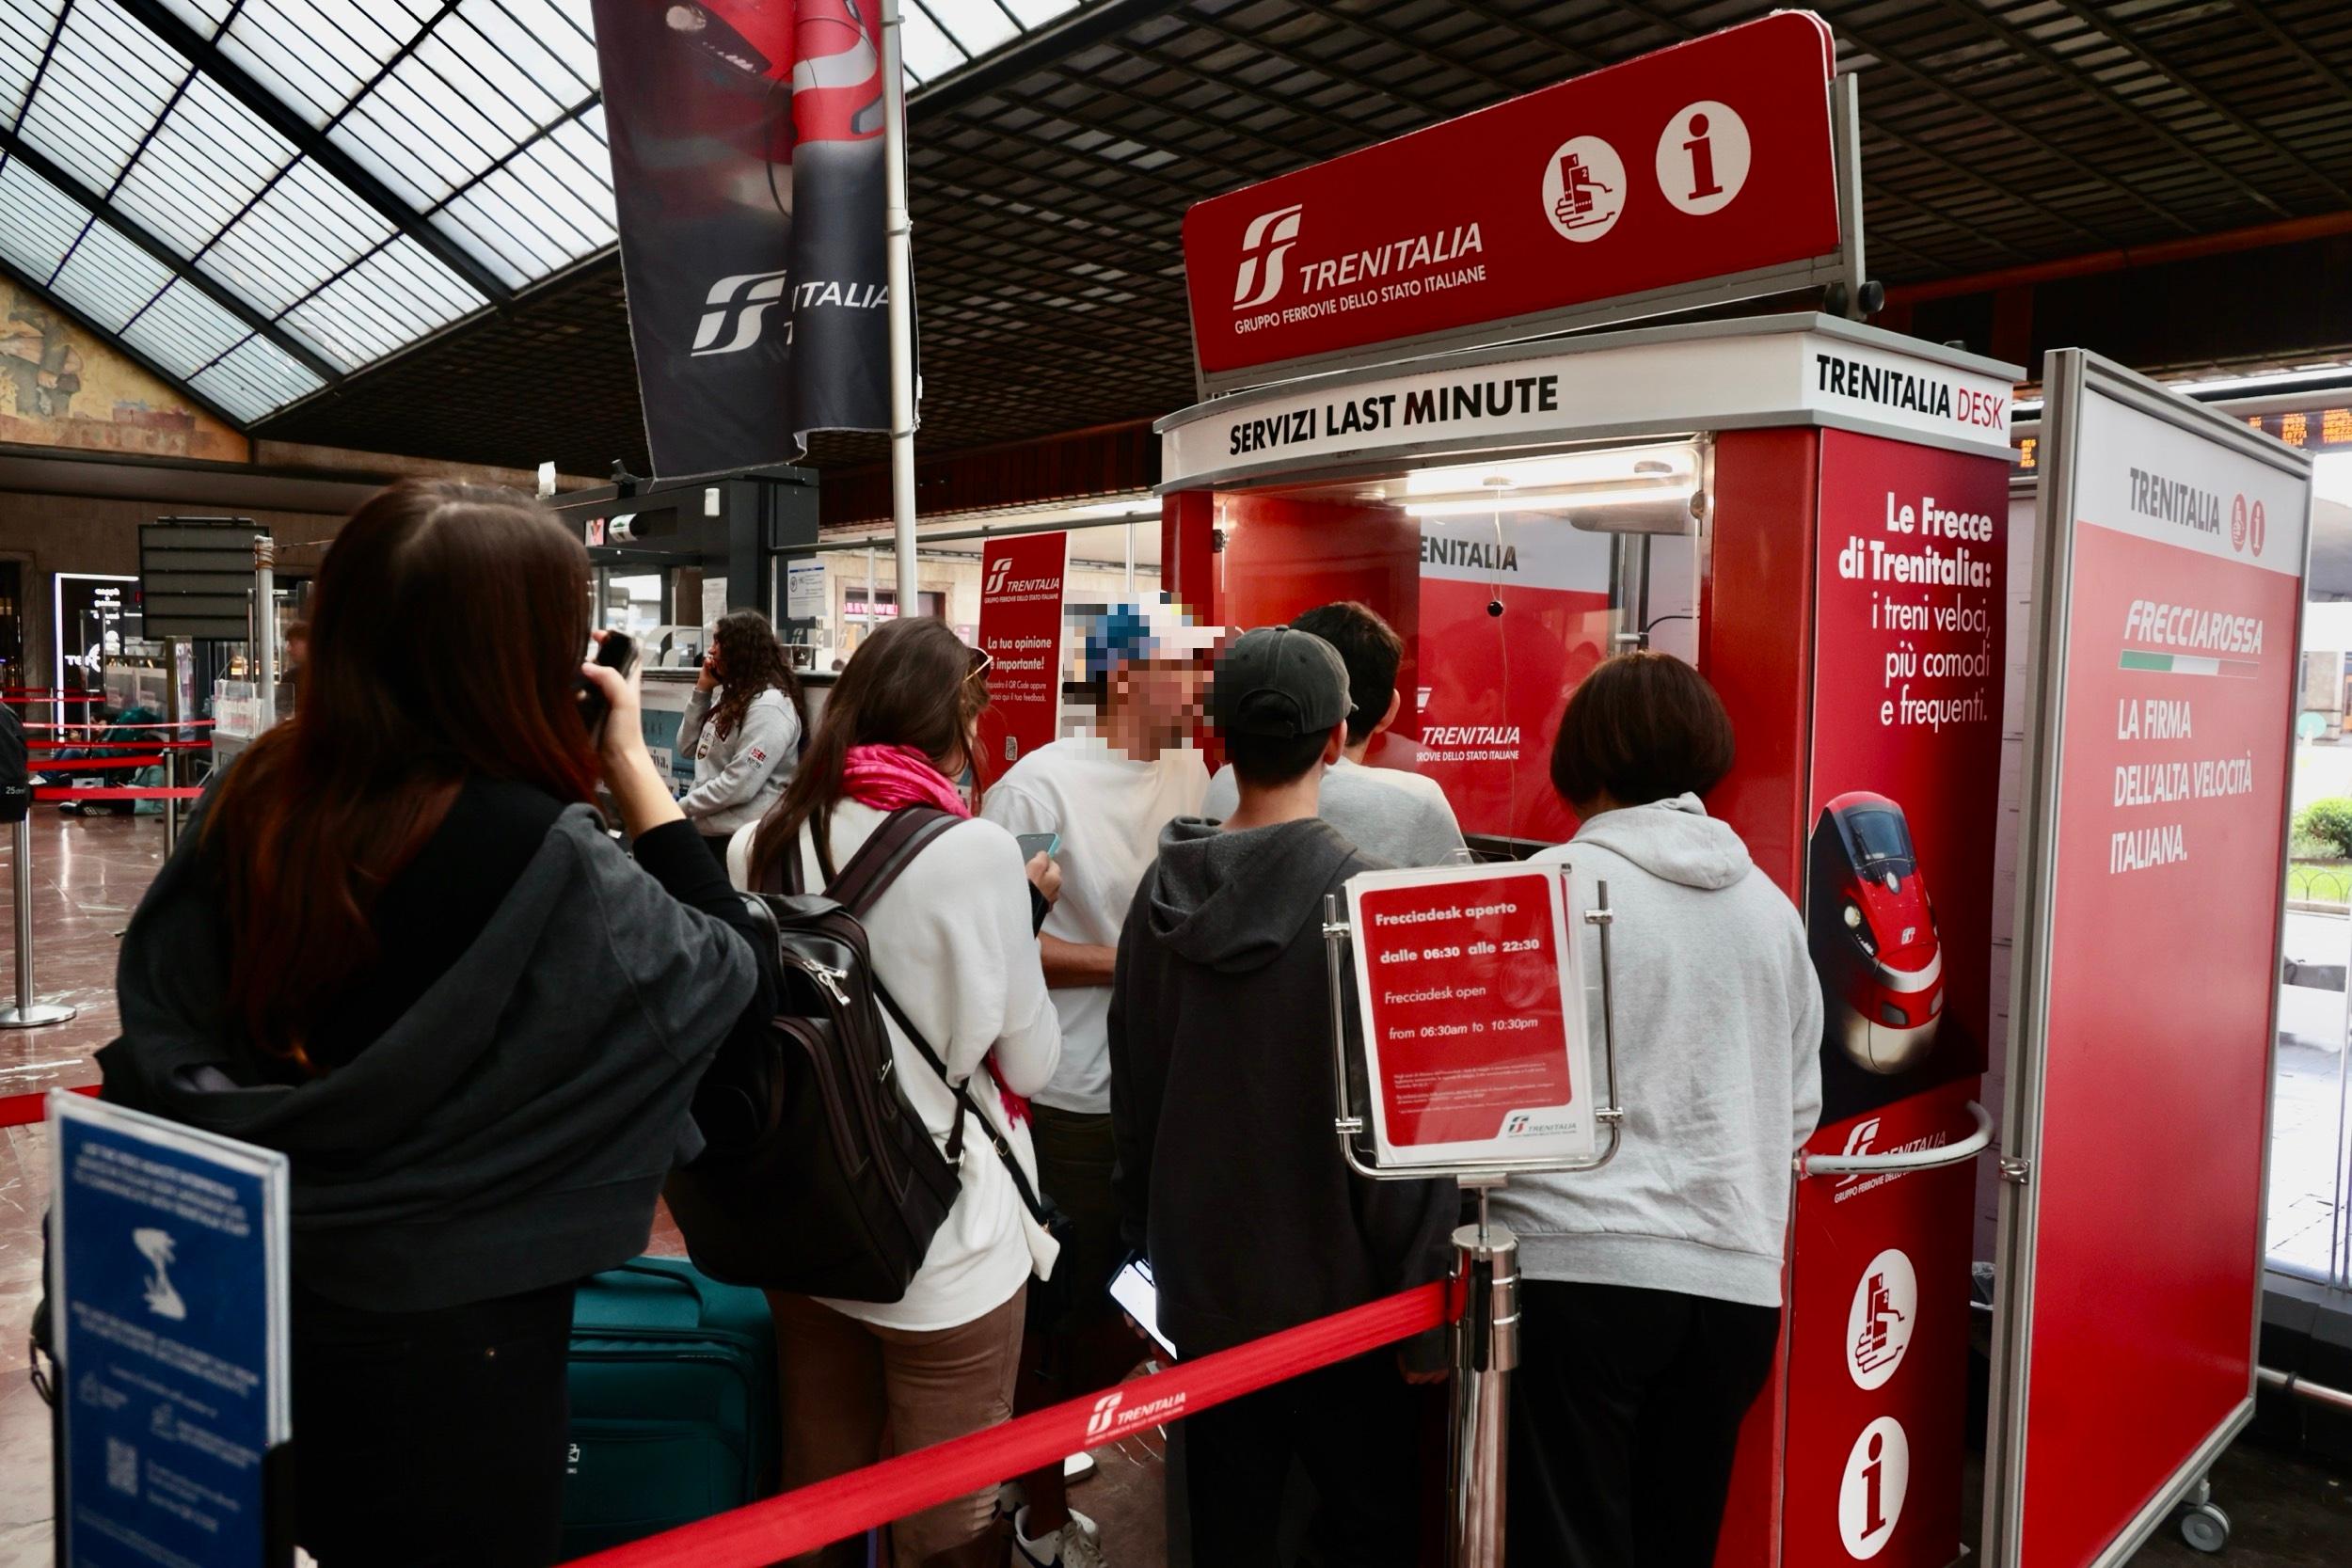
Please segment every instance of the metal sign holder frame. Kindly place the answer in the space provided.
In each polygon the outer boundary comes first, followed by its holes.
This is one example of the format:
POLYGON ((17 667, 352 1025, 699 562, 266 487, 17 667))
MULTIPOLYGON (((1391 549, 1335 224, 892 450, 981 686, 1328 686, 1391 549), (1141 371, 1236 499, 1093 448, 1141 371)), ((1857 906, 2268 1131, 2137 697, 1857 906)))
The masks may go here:
MULTIPOLYGON (((1352 1101, 1347 1022, 1349 958, 1354 935, 1336 894, 1326 894, 1323 933, 1326 944, 1336 1111, 1334 1129, 1345 1164, 1354 1174, 1378 1182, 1452 1178, 1477 1196, 1477 1221, 1454 1230, 1456 1288, 1463 1292, 1463 1309, 1454 1338, 1449 1477, 1448 1568, 1502 1568, 1504 1558, 1505 1472, 1509 1374, 1518 1363, 1518 1242, 1508 1227, 1489 1224, 1489 1194, 1512 1174, 1575 1174, 1607 1166, 1618 1151, 1626 1114, 1619 1101, 1610 937, 1614 918, 1606 880, 1597 883, 1597 906, 1581 912, 1581 922, 1598 932, 1602 1047, 1607 1101, 1591 1114, 1606 1139, 1597 1155, 1576 1160, 1531 1159, 1488 1161, 1459 1166, 1383 1167, 1367 1162, 1355 1146, 1368 1125, 1352 1101)), ((1571 866, 1561 862, 1557 871, 1565 898, 1571 866)))

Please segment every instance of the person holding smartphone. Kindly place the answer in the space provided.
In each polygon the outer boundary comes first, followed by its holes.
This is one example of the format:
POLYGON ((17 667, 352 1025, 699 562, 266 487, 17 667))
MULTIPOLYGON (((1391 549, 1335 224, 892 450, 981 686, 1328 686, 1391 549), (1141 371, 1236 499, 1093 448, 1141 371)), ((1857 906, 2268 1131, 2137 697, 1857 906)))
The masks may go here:
POLYGON ((738 830, 760 820, 784 792, 798 763, 807 732, 805 699, 771 624, 758 610, 734 610, 719 620, 679 728, 678 748, 694 760, 694 784, 680 800, 681 808, 723 866, 726 846, 738 830))
POLYGON ((376 494, 348 521, 321 563, 301 706, 249 747, 207 797, 136 911, 120 948, 121 1035, 98 1053, 105 1100, 288 1153, 292 1170, 292 1338, 297 1543, 335 1568, 539 1568, 559 1559, 567 1421, 565 1365, 575 1282, 643 1252, 664 1175, 699 1147, 688 1105, 707 1065, 772 1015, 778 956, 696 838, 644 746, 636 680, 604 660, 586 665, 589 562, 580 540, 534 501, 501 489, 411 480, 376 494), (601 784, 634 845, 624 851, 590 802, 601 784))
MULTIPOLYGON (((1124 1254, 1111 1184, 1113 1166, 1107 1024, 1116 946, 1133 897, 1167 822, 1199 812, 1210 779, 1193 738, 1200 700, 1199 657, 1215 637, 1163 603, 1118 605, 1086 626, 1083 653, 1096 710, 1091 733, 1058 739, 1022 757, 983 796, 981 815, 1019 835, 1056 834, 1064 890, 1040 935, 1044 972, 1060 1022, 1064 1048, 1057 1075, 1034 1099, 1034 1128, 1042 1189, 1068 1219, 1067 1248, 1052 1286, 1060 1305, 1032 1324, 1021 1408, 1031 1409, 1111 1386, 1140 1356, 1104 1292, 1124 1254)), ((1025 1501, 1014 1516, 1016 1568, 1091 1568, 1103 1560, 1095 1523, 1067 1507, 1064 1467, 1057 1463, 1019 1479, 1025 1501)))

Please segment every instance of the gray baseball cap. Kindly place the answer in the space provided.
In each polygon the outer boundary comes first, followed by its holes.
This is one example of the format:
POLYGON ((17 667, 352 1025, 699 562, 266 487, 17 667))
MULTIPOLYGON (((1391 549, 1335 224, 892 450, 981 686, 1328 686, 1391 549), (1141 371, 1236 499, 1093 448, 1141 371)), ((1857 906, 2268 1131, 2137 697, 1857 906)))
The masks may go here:
POLYGON ((1212 716, 1222 733, 1280 738, 1325 735, 1347 719, 1352 709, 1346 671, 1339 653, 1323 639, 1287 626, 1251 629, 1234 641, 1216 660, 1211 697, 1212 716))

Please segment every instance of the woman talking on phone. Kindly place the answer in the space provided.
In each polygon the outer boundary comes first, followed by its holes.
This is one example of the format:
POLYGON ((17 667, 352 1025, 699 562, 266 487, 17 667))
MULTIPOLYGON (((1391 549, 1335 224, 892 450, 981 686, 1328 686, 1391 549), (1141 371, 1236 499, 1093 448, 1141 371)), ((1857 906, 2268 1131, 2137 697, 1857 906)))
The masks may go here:
POLYGON ((601 664, 585 665, 588 562, 580 542, 535 503, 501 490, 412 480, 375 495, 348 522, 322 562, 299 706, 230 768, 143 900, 120 948, 121 1036, 99 1053, 105 1099, 287 1153, 292 1164, 292 1337, 299 1543, 334 1568, 538 1568, 557 1558, 567 1419, 564 1366, 575 1281, 642 1251, 664 1174, 694 1148, 689 1098, 739 1017, 771 1011, 776 948, 745 940, 751 919, 682 816, 643 745, 634 679, 601 664), (600 782, 615 802, 635 859, 610 839, 590 800, 600 782))
POLYGON ((720 619, 680 725, 678 748, 694 758, 694 783, 679 804, 723 863, 727 842, 739 829, 758 821, 784 791, 794 771, 807 730, 803 693, 769 620, 755 610, 738 610, 720 619))

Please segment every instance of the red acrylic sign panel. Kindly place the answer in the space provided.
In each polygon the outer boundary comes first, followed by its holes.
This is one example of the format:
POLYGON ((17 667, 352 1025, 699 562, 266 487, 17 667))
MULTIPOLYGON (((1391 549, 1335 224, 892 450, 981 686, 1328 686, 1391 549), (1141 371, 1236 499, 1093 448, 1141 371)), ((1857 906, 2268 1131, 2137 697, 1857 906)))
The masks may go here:
POLYGON ((1057 736, 1062 675, 1064 583, 1068 535, 1058 531, 1017 536, 991 542, 984 552, 977 642, 991 661, 986 677, 991 701, 981 731, 979 762, 985 780, 1000 776, 1017 758, 1052 742, 1057 736))
POLYGON ((1591 73, 1192 207, 1183 226, 1187 286, 1200 364, 1212 374, 1548 311, 1820 257, 1837 250, 1839 230, 1828 96, 1834 52, 1826 24, 1807 12, 1783 12, 1591 73))
POLYGON ((1532 871, 1508 878, 1367 889, 1359 895, 1359 937, 1370 999, 1365 1027, 1378 1046, 1382 1128, 1388 1142, 1402 1148, 1506 1136, 1506 1117, 1532 1107, 1557 1107, 1571 1101, 1561 954, 1552 925, 1557 871, 1532 871))
POLYGON ((2171 514, 2180 543, 2150 537, 2152 524, 2110 512, 2090 490, 2100 471, 2179 478, 2203 443, 2092 395, 2087 398, 2073 544, 2039 1148, 2033 1178, 2034 1253, 2020 1560, 2036 1568, 2090 1563, 2249 1395, 2269 1069, 2286 748, 2295 693, 2301 489, 2247 501, 2258 481, 2189 480, 2218 506, 2183 505, 2178 489, 2137 491, 2148 505, 2171 514))
MULTIPOLYGON (((1992 876, 2002 705, 2008 468, 2001 461, 1831 430, 1822 434, 1814 574, 1814 683, 1804 898, 1810 945, 1824 994, 1823 1123, 1809 1147, 1819 1153, 1875 1153, 1950 1143, 1965 1134, 1989 1029, 1992 876)), ((1960 1547, 1973 1165, 1895 1177, 1813 1177, 1798 1182, 1783 1501, 1784 1562, 1816 1564, 1867 1560, 1881 1568, 1944 1568, 1960 1547)))

